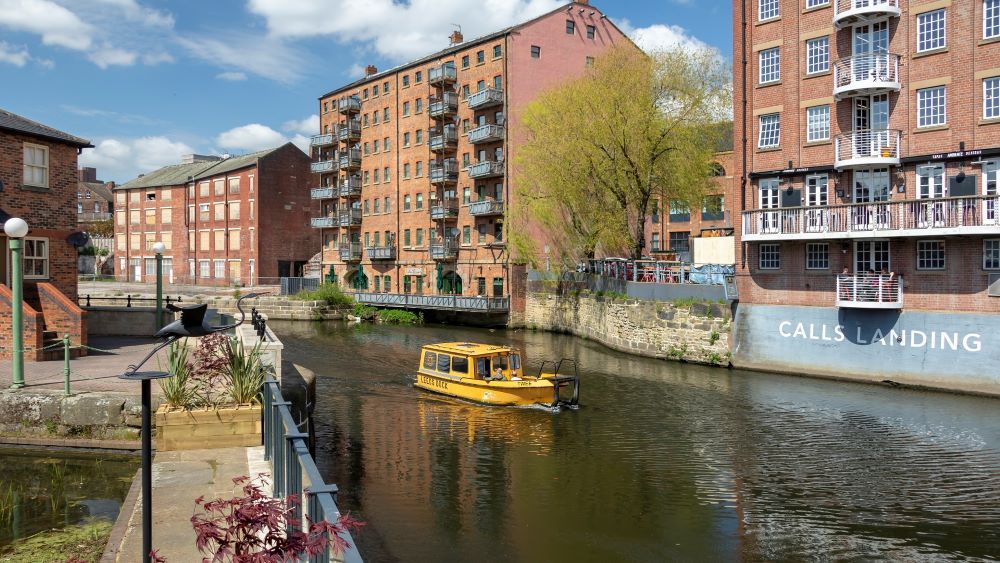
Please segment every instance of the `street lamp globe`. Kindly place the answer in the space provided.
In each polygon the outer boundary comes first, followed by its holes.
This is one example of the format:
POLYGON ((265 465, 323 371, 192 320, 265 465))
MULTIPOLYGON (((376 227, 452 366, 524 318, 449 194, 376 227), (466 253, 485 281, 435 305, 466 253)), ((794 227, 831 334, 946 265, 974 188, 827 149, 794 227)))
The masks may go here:
POLYGON ((161 242, 157 242, 152 246, 152 251, 153 249, 154 253, 159 255, 163 254, 166 248, 165 249, 165 244, 161 242))
POLYGON ((28 224, 23 219, 14 217, 7 220, 4 224, 4 232, 10 237, 19 239, 24 237, 28 234, 29 228, 28 224))

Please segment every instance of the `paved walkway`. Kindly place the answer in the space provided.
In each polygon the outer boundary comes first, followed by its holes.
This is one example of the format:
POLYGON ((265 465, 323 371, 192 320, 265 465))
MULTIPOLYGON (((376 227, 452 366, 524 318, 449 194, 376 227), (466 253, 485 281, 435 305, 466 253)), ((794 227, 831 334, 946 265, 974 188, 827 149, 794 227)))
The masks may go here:
MULTIPOLYGON (((263 458, 263 446, 249 448, 242 447, 163 452, 156 453, 153 465, 153 533, 152 546, 170 563, 183 563, 201 561, 203 556, 195 546, 195 536, 190 520, 195 510, 195 498, 204 495, 206 499, 237 497, 232 478, 242 476, 255 476, 261 473, 270 473, 269 465, 263 458)), ((128 518, 123 537, 111 557, 102 560, 128 563, 141 561, 142 543, 142 500, 139 494, 134 509, 128 518)), ((122 519, 127 510, 124 506, 122 519)))

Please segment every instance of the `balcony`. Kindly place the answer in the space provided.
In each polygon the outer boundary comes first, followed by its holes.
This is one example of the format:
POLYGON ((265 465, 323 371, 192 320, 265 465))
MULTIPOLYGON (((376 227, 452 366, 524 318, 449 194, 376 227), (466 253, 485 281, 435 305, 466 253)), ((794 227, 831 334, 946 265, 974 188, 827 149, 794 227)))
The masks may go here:
POLYGON ((458 94, 451 92, 446 92, 440 97, 430 97, 429 113, 432 118, 444 118, 454 116, 457 112, 459 99, 458 94))
POLYGON ((361 100, 356 96, 346 96, 339 99, 338 104, 338 111, 343 114, 351 114, 360 112, 361 106, 361 100))
POLYGON ((329 133, 325 134, 315 135, 311 137, 310 144, 311 147, 322 147, 331 145, 335 143, 336 141, 333 134, 329 133))
POLYGON ((504 104, 504 95, 502 89, 490 88, 485 89, 471 94, 466 98, 466 102, 469 108, 473 110, 478 110, 500 105, 504 104))
POLYGON ((467 167, 468 174, 471 179, 481 179, 504 176, 504 162, 487 160, 473 164, 467 167))
POLYGON ((430 167, 429 173, 430 183, 434 185, 451 184, 457 183, 458 173, 458 168, 457 163, 453 158, 448 160, 440 161, 433 163, 430 167))
POLYGON ((458 212, 458 202, 456 198, 446 198, 438 202, 435 202, 431 207, 431 220, 444 220, 457 218, 458 212))
POLYGON ((743 241, 820 240, 862 238, 885 238, 972 235, 1000 236, 1000 195, 907 200, 846 204, 821 207, 803 207, 776 209, 762 209, 747 211, 742 214, 743 241))
POLYGON ((834 12, 833 23, 839 28, 851 25, 863 23, 883 17, 899 17, 901 13, 900 0, 834 0, 834 12))
POLYGON ((900 55, 885 53, 875 53, 871 54, 857 55, 835 61, 833 68, 834 72, 834 96, 838 99, 848 96, 865 95, 900 91, 900 85, 898 71, 900 55))
POLYGON ((330 228, 338 226, 336 221, 336 217, 330 216, 328 217, 319 217, 311 218, 311 227, 316 228, 330 228))
POLYGON ((898 276, 878 274, 863 274, 837 275, 836 282, 836 306, 842 308, 881 309, 901 309, 903 304, 902 279, 898 276))
POLYGON ((838 135, 835 139, 835 168, 839 170, 846 168, 877 166, 898 166, 900 162, 900 130, 882 129, 880 130, 860 130, 838 135))
POLYGON ((485 200, 472 203, 468 206, 470 214, 474 216, 483 216, 502 215, 504 212, 504 206, 503 201, 489 200, 485 200))
POLYGON ((366 254, 370 260, 394 260, 396 256, 396 250, 395 246, 370 246, 365 249, 366 254))
POLYGON ((453 260, 457 258, 458 250, 458 246, 453 242, 450 241, 446 242, 432 242, 430 245, 430 255, 433 260, 453 260))
POLYGON ((356 261, 360 261, 362 252, 361 243, 359 242, 350 242, 352 243, 340 244, 339 249, 340 259, 345 262, 356 261))
POLYGON ((323 160, 310 163, 311 172, 316 173, 336 172, 338 168, 338 163, 334 156, 336 155, 331 155, 335 158, 328 160, 323 160))
POLYGON ((505 134, 505 129, 502 125, 488 124, 471 129, 468 133, 469 141, 474 144, 503 141, 505 134))
POLYGON ((355 169, 360 167, 361 163, 361 154, 360 150, 356 148, 355 148, 339 152, 339 168, 343 170, 355 169))
POLYGON ((319 187, 311 189, 311 199, 318 200, 331 199, 335 197, 335 187, 319 187))
POLYGON ((507 312, 509 308, 509 298, 499 297, 478 297, 455 295, 425 295, 381 293, 355 293, 351 294, 357 302, 371 304, 383 307, 391 307, 413 309, 423 309, 456 310, 474 312, 507 312))
POLYGON ((360 225, 362 217, 360 208, 352 208, 348 210, 342 210, 339 214, 338 218, 340 227, 347 227, 360 225))
POLYGON ((359 196, 362 190, 361 179, 359 176, 351 176, 342 180, 340 185, 339 194, 342 197, 352 197, 359 196))
POLYGON ((338 139, 341 141, 355 141, 360 139, 361 135, 361 125, 360 121, 354 120, 347 122, 341 122, 337 128, 338 139))
POLYGON ((457 82, 457 70, 455 65, 452 61, 439 66, 430 68, 428 72, 428 83, 432 85, 449 84, 457 82))
POLYGON ((112 219, 112 213, 108 212, 103 212, 86 211, 77 213, 77 222, 83 222, 106 221, 112 219))
POLYGON ((457 145, 457 133, 454 125, 449 125, 441 129, 431 130, 430 134, 429 145, 431 151, 438 153, 448 151, 453 151, 457 145))

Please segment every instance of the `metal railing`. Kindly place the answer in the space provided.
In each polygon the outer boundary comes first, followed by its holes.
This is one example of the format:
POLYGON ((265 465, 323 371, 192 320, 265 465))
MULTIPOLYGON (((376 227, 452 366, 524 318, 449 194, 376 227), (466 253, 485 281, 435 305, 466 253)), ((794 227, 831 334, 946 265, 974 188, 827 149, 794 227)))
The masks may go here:
POLYGON ((351 149, 339 152, 339 167, 342 169, 359 167, 361 164, 361 151, 356 148, 351 148, 351 149))
POLYGON ((448 125, 443 128, 431 130, 431 135, 429 144, 431 151, 440 151, 456 145, 458 138, 455 125, 448 125))
POLYGON ((504 161, 487 160, 468 165, 467 170, 470 178, 476 179, 500 176, 504 175, 504 161))
POLYGON ((834 94, 838 95, 848 91, 859 90, 900 89, 898 71, 900 55, 885 53, 869 53, 871 54, 856 55, 837 60, 833 64, 834 76, 834 94))
POLYGON ((690 265, 675 261, 634 260, 611 258, 590 260, 588 264, 588 272, 612 279, 644 283, 690 283, 690 265))
POLYGON ((359 112, 361 108, 361 100, 356 96, 346 96, 339 99, 338 104, 338 111, 341 113, 352 113, 359 112))
POLYGON ((428 82, 431 84, 435 84, 441 82, 457 82, 457 70, 454 63, 446 63, 439 66, 430 68, 428 72, 428 82))
POLYGON ((834 21, 838 22, 842 19, 863 15, 880 14, 900 14, 900 5, 899 0, 836 0, 834 6, 834 21))
POLYGON ((338 247, 341 261, 353 261, 360 260, 362 251, 360 242, 350 242, 352 243, 342 244, 338 247))
POLYGON ((468 133, 468 138, 471 143, 481 143, 498 141, 502 141, 505 135, 505 129, 502 125, 488 124, 471 129, 468 133))
POLYGON ((431 97, 429 105, 429 113, 431 117, 440 117, 453 114, 457 112, 459 100, 458 94, 453 92, 445 92, 442 97, 431 97))
POLYGON ((368 246, 365 250, 366 255, 372 260, 391 260, 395 258, 396 254, 396 250, 395 246, 388 245, 390 246, 368 246))
POLYGON ((330 133, 321 134, 312 136, 310 140, 310 146, 317 147, 332 145, 335 141, 334 134, 330 133))
POLYGON ((453 158, 448 160, 435 162, 431 164, 429 172, 429 179, 432 184, 448 183, 457 182, 458 174, 458 167, 457 163, 453 158))
POLYGON ((360 121, 354 120, 347 122, 341 122, 337 128, 338 139, 341 141, 360 138, 361 130, 361 125, 360 121))
POLYGON ((504 213, 504 206, 503 201, 491 200, 485 200, 474 202, 469 204, 469 213, 474 216, 484 216, 495 215, 504 213))
POLYGON ((451 241, 446 242, 434 242, 430 244, 429 249, 431 258, 435 260, 444 260, 456 258, 458 253, 458 245, 451 241))
POLYGON ((335 158, 330 160, 320 161, 310 163, 311 172, 316 173, 331 172, 337 170, 337 161, 335 158))
POLYGON ((358 208, 352 208, 348 210, 341 210, 338 216, 340 226, 345 227, 353 225, 360 225, 362 219, 361 210, 358 208))
POLYGON ((347 197, 360 195, 362 188, 362 184, 361 177, 357 176, 351 176, 347 178, 344 178, 341 182, 339 193, 341 197, 347 197))
POLYGON ((428 295, 381 293, 356 293, 352 295, 357 302, 389 307, 460 310, 471 311, 488 311, 505 312, 509 310, 510 304, 509 298, 501 297, 491 297, 451 295, 428 295))
POLYGON ((329 228, 337 226, 337 221, 336 217, 330 216, 328 217, 317 217, 311 218, 310 223, 312 228, 329 228))
POLYGON ((851 233, 924 236, 946 228, 952 234, 1000 234, 1000 195, 927 199, 918 199, 833 205, 820 207, 805 207, 751 210, 743 213, 743 235, 764 238, 821 238, 851 233))
POLYGON ((77 221, 80 222, 101 221, 112 220, 112 212, 104 212, 84 211, 77 213, 77 221))
POLYGON ((900 158, 900 130, 879 129, 877 130, 860 130, 838 135, 835 139, 835 168, 851 165, 884 164, 898 163, 900 158))
POLYGON ((335 197, 335 187, 324 187, 312 188, 310 194, 312 199, 331 199, 335 197))
POLYGON ((486 89, 470 94, 466 99, 469 108, 474 110, 503 104, 504 98, 503 90, 494 88, 486 88, 486 89))
POLYGON ((431 207, 431 220, 438 220, 457 217, 458 213, 458 200, 455 198, 446 198, 435 203, 431 207))
MULTIPOLYGON (((317 522, 324 521, 335 523, 342 515, 336 504, 337 486, 325 483, 309 450, 308 443, 308 434, 300 431, 289 409, 291 403, 284 400, 280 390, 280 384, 268 373, 262 392, 263 404, 263 440, 266 460, 271 464, 273 480, 273 495, 277 498, 286 498, 290 495, 295 495, 302 501, 297 506, 296 515, 302 526, 308 526, 309 521, 317 522)), ((350 533, 345 531, 340 536, 350 546, 340 553, 330 550, 309 557, 310 563, 326 563, 332 560, 348 563, 362 563, 362 558, 350 533)))
MULTIPOLYGON (((83 307, 92 307, 92 302, 97 302, 102 301, 107 302, 118 303, 124 301, 126 308, 131 308, 134 303, 156 303, 156 298, 133 297, 129 294, 122 296, 94 296, 87 294, 78 296, 78 302, 83 307)), ((163 296, 163 302, 165 305, 182 302, 182 296, 178 295, 177 297, 163 296)))
POLYGON ((836 276, 836 306, 851 308, 871 308, 894 309, 902 308, 903 300, 903 286, 901 277, 893 274, 868 273, 841 275, 836 276))

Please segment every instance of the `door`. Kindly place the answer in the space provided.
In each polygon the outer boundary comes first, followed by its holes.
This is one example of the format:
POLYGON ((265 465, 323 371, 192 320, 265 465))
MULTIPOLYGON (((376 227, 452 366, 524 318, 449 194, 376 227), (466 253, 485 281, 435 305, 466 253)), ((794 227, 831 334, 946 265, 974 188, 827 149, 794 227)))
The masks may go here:
POLYGON ((759 233, 763 234, 779 232, 779 199, 780 193, 779 180, 776 178, 760 179, 759 186, 759 195, 760 207, 762 210, 758 227, 759 233))
POLYGON ((944 165, 940 164, 917 166, 918 198, 926 201, 921 203, 918 209, 917 228, 941 227, 947 225, 947 213, 946 204, 942 199, 948 194, 944 180, 944 165))
POLYGON ((984 163, 982 168, 983 172, 983 195, 985 196, 983 200, 983 218, 984 224, 994 225, 998 224, 998 216, 1000 204, 1000 167, 1000 160, 992 160, 984 163))
POLYGON ((883 271, 891 271, 890 256, 890 242, 880 240, 876 241, 855 241, 855 272, 859 274, 870 273, 879 273, 883 271))
POLYGON ((877 168, 875 169, 861 169, 854 171, 854 183, 853 200, 856 204, 852 211, 852 226, 854 230, 871 230, 887 228, 891 226, 889 202, 890 194, 889 168, 877 168))
POLYGON ((825 174, 806 176, 806 199, 805 197, 806 228, 807 232, 825 232, 828 228, 828 176, 825 174))
POLYGON ((888 80, 887 56, 889 41, 887 20, 855 26, 853 30, 852 44, 851 75, 854 81, 888 80))
POLYGON ((883 148, 891 149, 888 129, 889 123, 889 102, 887 93, 869 96, 859 96, 854 98, 854 127, 852 147, 854 158, 876 157, 881 156, 883 148))
POLYGON ((140 260, 136 258, 131 260, 132 274, 132 281, 138 282, 142 281, 142 264, 140 260))

